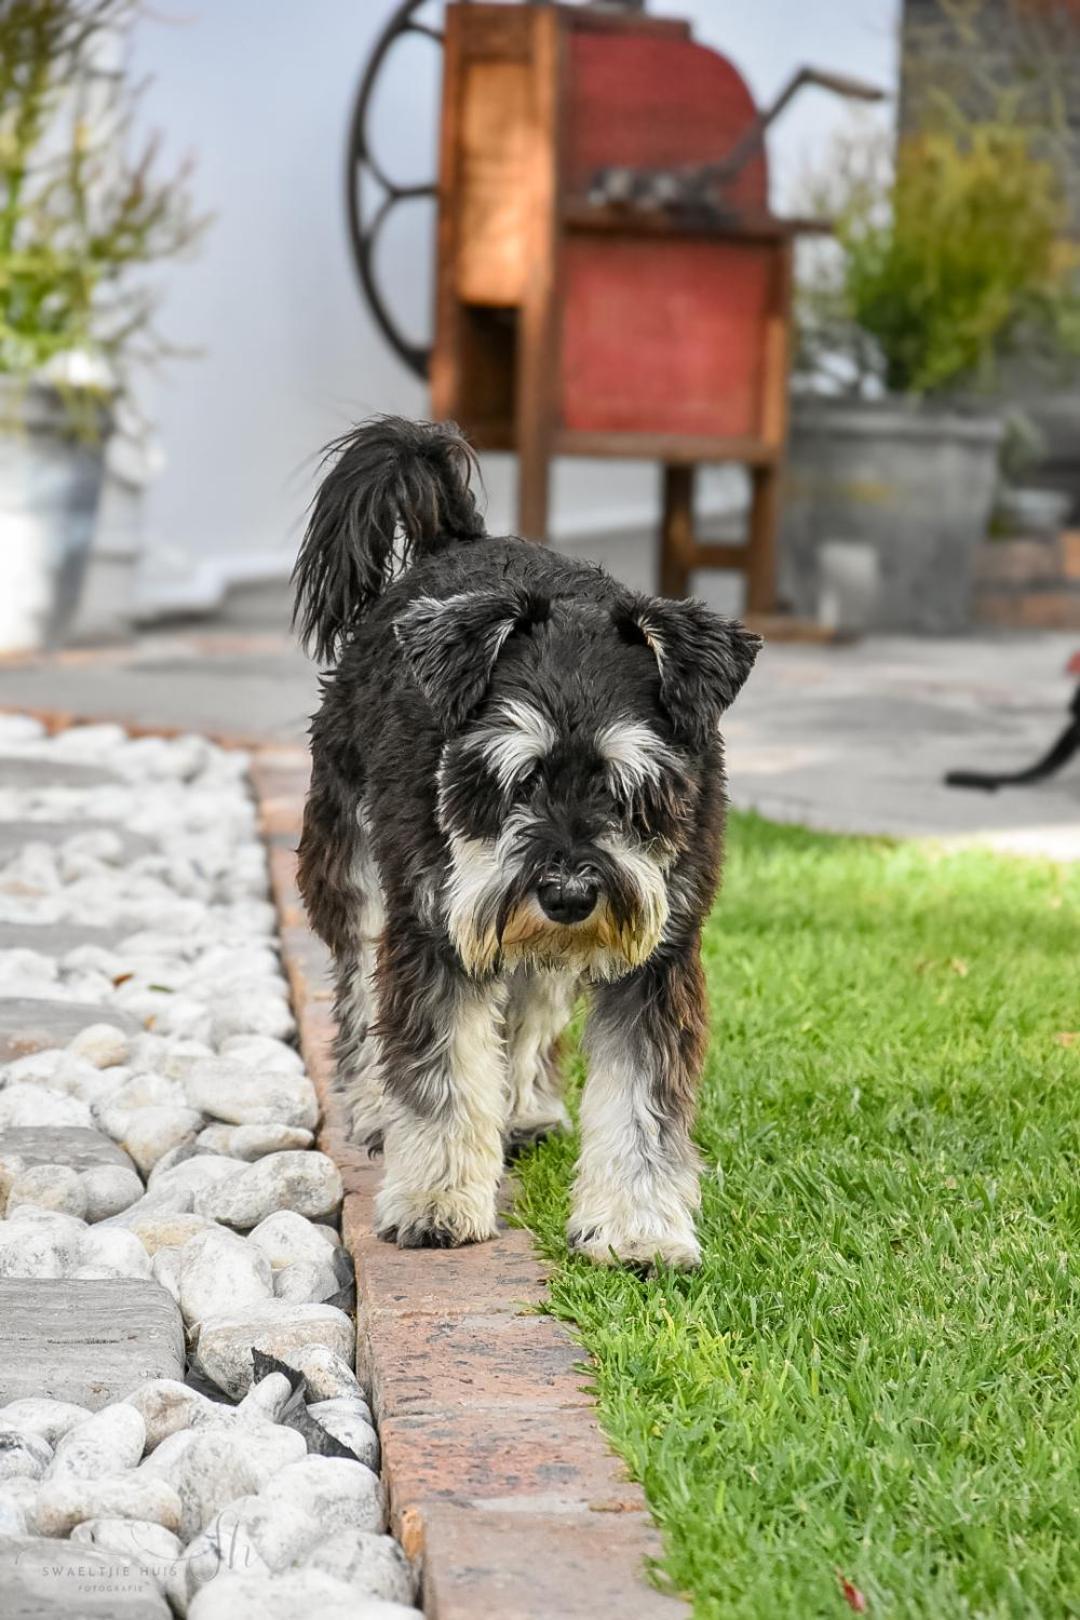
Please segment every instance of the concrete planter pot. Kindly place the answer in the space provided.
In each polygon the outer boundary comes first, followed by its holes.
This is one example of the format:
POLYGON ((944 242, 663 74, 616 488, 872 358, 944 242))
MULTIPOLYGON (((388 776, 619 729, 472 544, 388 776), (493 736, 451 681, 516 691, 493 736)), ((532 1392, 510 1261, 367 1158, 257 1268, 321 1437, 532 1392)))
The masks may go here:
POLYGON ((839 547, 862 548, 866 573, 874 576, 862 628, 951 633, 970 627, 974 560, 986 532, 996 490, 998 454, 1003 428, 996 418, 906 402, 867 402, 807 397, 794 402, 780 540, 780 582, 782 595, 802 617, 817 618, 831 595, 827 561, 839 547))
POLYGON ((22 384, 0 375, 0 654, 35 650, 60 640, 77 607, 95 524, 104 471, 104 447, 110 421, 102 409, 97 440, 87 443, 72 436, 69 414, 57 389, 44 383, 22 384))

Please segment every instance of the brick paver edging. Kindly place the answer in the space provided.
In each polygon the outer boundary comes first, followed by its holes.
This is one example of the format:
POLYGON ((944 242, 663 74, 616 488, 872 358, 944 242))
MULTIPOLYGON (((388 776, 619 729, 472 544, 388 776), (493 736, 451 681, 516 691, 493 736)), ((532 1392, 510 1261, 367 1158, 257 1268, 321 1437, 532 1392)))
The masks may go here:
POLYGON ((381 1170, 347 1142, 342 1107, 330 1088, 333 1024, 326 950, 307 927, 295 881, 296 851, 309 764, 303 749, 259 749, 252 770, 303 1055, 324 1109, 319 1145, 341 1168, 346 1190, 342 1229, 358 1275, 358 1370, 370 1381, 394 1531, 423 1569, 423 1611, 432 1620, 676 1620, 688 1612, 680 1601, 657 1593, 644 1578, 644 1562, 661 1551, 640 1487, 630 1481, 597 1428, 580 1349, 558 1323, 534 1312, 544 1295, 544 1272, 527 1232, 507 1228, 491 1243, 456 1251, 400 1251, 377 1240, 372 1229, 372 1200, 381 1170))

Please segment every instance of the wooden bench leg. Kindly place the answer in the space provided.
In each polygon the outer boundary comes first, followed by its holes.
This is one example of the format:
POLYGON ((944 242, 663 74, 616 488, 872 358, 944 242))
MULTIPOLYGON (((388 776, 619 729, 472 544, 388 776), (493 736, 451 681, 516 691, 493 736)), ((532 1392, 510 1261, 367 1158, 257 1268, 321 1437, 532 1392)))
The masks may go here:
POLYGON ((694 541, 693 497, 695 468, 691 465, 665 465, 662 470, 663 482, 661 538, 659 566, 659 589, 661 595, 674 598, 684 597, 689 589, 694 541))
POLYGON ((746 566, 746 612, 766 615, 774 611, 776 590, 776 536, 780 474, 776 466, 753 468, 746 566))

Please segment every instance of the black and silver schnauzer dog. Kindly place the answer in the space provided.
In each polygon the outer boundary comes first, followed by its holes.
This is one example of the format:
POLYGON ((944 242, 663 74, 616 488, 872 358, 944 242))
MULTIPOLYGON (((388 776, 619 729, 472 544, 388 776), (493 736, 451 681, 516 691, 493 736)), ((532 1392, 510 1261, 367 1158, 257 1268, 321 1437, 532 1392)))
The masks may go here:
POLYGON ((296 622, 306 646, 333 669, 312 727, 313 772, 300 851, 300 884, 312 923, 336 957, 339 1084, 350 1105, 355 1139, 385 1154, 385 1178, 376 1204, 379 1235, 404 1247, 460 1245, 492 1237, 505 1152, 568 1125, 560 1088, 559 1040, 583 987, 591 999, 585 1038, 590 1070, 581 1105, 581 1148, 569 1228, 570 1246, 599 1263, 695 1265, 698 1171, 691 1133, 707 1020, 698 938, 720 875, 725 799, 720 717, 749 675, 760 639, 695 602, 657 599, 621 587, 600 570, 520 539, 489 537, 470 490, 473 454, 455 427, 376 418, 335 442, 296 566, 296 622))

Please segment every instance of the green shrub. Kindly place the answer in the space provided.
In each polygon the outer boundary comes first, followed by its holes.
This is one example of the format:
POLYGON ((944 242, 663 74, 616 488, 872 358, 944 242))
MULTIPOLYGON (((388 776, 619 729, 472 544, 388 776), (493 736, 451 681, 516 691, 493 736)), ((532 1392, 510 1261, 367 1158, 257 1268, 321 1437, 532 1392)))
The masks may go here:
POLYGON ((1017 350, 1055 357, 1080 352, 1080 300, 1077 295, 1075 254, 1064 245, 1066 207, 1055 167, 1038 154, 1038 135, 1004 121, 935 130, 901 140, 891 175, 879 151, 847 146, 828 181, 817 187, 815 201, 835 218, 838 253, 820 255, 803 289, 801 315, 802 357, 811 368, 843 354, 850 377, 857 382, 875 372, 891 394, 920 394, 988 387, 1003 356, 1017 350))
POLYGON ((131 156, 134 95, 122 78, 94 76, 93 65, 108 30, 122 28, 132 17, 132 0, 0 0, 0 372, 28 381, 61 356, 77 353, 119 387, 129 359, 157 354, 163 346, 152 334, 153 293, 133 272, 184 249, 200 231, 186 189, 187 168, 160 180, 156 140, 145 140, 131 156))

